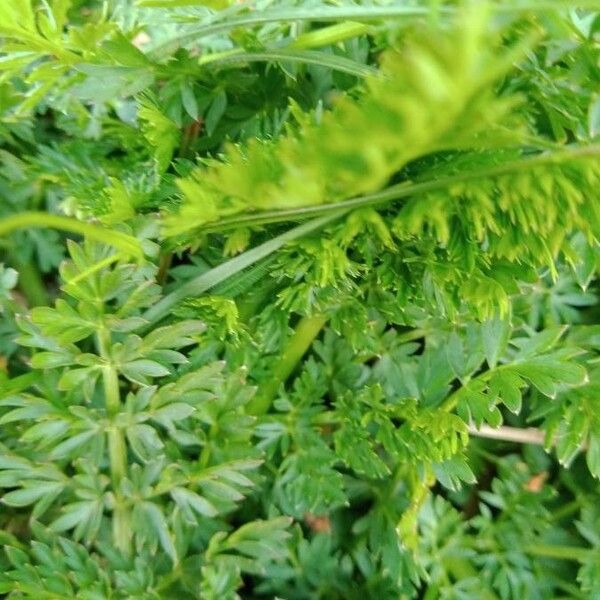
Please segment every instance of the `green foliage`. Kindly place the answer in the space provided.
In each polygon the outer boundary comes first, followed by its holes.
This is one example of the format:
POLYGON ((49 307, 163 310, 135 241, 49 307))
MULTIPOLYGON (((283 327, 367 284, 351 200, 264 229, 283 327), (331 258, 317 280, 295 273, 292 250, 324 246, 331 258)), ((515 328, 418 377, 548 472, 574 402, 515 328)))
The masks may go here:
POLYGON ((600 226, 598 116, 600 7, 597 1, 503 2, 327 3, 316 1, 198 2, 191 0, 5 0, 0 7, 0 451, 0 595, 16 599, 387 599, 402 598, 496 600, 599 597, 600 398, 598 280, 600 226))
POLYGON ((491 98, 490 89, 494 77, 499 77, 510 63, 511 53, 498 54, 485 29, 481 18, 472 18, 451 34, 437 37, 434 48, 414 42, 410 47, 384 54, 380 73, 370 81, 366 91, 358 101, 342 97, 336 101, 333 111, 325 114, 317 122, 304 116, 300 117, 299 132, 281 138, 274 143, 249 142, 242 150, 229 149, 226 161, 205 172, 200 170, 178 183, 186 199, 181 210, 167 222, 168 231, 175 234, 245 210, 284 209, 335 201, 376 190, 410 161, 430 152, 470 146, 474 142, 482 148, 486 141, 477 139, 492 122, 509 114, 513 104, 512 98, 491 98), (356 145, 356 138, 368 140, 366 146, 356 145), (400 133, 389 126, 394 122, 400 133))

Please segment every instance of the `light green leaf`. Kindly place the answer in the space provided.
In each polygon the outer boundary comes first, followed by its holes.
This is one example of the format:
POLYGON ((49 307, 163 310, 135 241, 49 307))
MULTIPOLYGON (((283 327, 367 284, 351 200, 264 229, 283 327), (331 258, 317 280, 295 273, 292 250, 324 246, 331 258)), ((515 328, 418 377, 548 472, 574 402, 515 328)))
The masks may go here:
POLYGON ((179 563, 176 549, 172 538, 169 529, 165 516, 158 506, 150 502, 145 501, 140 503, 136 509, 140 511, 144 516, 146 521, 146 525, 160 543, 161 547, 171 559, 175 566, 179 563))
POLYGON ((7 493, 2 497, 2 502, 8 506, 19 507, 27 506, 33 504, 48 495, 54 496, 64 488, 63 484, 59 482, 52 482, 32 481, 27 483, 27 487, 7 493))

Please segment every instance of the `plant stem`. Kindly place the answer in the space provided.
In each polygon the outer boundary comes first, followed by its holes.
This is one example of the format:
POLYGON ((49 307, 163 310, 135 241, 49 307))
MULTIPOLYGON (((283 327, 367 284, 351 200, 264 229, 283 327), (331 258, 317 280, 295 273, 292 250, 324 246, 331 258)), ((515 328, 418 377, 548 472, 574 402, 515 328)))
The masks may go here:
POLYGON ((558 509, 553 512, 551 516, 552 521, 559 521, 574 513, 578 511, 582 508, 582 500, 573 500, 573 501, 562 506, 558 509))
MULTIPOLYGON (((452 576, 458 581, 469 578, 477 579, 480 575, 472 564, 466 559, 459 556, 452 556, 445 559, 444 562, 452 576)), ((480 596, 481 600, 500 600, 493 590, 486 590, 482 589, 480 592, 480 596)))
POLYGON ((322 314, 309 317, 305 317, 300 320, 283 353, 271 372, 271 376, 259 390, 248 406, 248 413, 256 415, 265 414, 269 409, 281 385, 285 382, 301 359, 307 351, 327 321, 327 317, 322 314))
POLYGON ((126 554, 130 554, 130 542, 131 538, 129 512, 126 506, 120 490, 121 481, 127 476, 127 449, 123 429, 115 422, 114 417, 119 413, 121 406, 118 373, 110 355, 110 333, 104 328, 99 331, 97 336, 99 353, 105 362, 102 375, 104 390, 105 408, 111 424, 107 429, 107 439, 111 477, 115 500, 115 505, 113 513, 113 538, 116 546, 126 554))
POLYGON ((98 334, 98 343, 100 355, 105 362, 103 370, 103 379, 105 395, 105 406, 108 414, 111 418, 120 411, 120 395, 118 378, 118 374, 110 355, 110 335, 106 329, 102 329, 98 334))
POLYGON ((234 50, 206 56, 200 64, 215 63, 219 64, 235 62, 268 62, 283 61, 293 63, 311 64, 350 74, 359 77, 373 76, 377 73, 375 69, 367 65, 335 55, 329 55, 324 52, 310 50, 284 49, 270 50, 262 52, 246 52, 234 50))
POLYGON ((533 544, 524 547, 524 551, 529 554, 536 556, 582 562, 586 560, 590 555, 591 551, 588 549, 580 547, 576 547, 555 545, 533 544))
POLYGON ((411 196, 445 189, 452 185, 473 180, 496 177, 561 162, 600 155, 600 144, 593 144, 586 146, 573 146, 558 150, 545 152, 532 156, 510 161, 484 169, 479 169, 445 177, 418 182, 406 181, 374 193, 336 202, 285 209, 257 212, 232 216, 203 226, 202 232, 222 231, 243 226, 251 226, 286 221, 299 220, 344 209, 348 211, 353 209, 387 203, 411 196))
POLYGON ((566 596, 556 597, 555 596, 554 600, 589 600, 588 596, 584 595, 576 586, 571 583, 566 582, 562 580, 558 579, 555 583, 556 588, 567 594, 566 596))
POLYGON ((337 44, 343 41, 367 34, 371 30, 371 26, 367 24, 353 21, 344 21, 315 30, 309 31, 294 38, 289 47, 301 49, 317 48, 329 45, 337 44))
POLYGON ((141 259, 143 254, 139 241, 134 237, 118 231, 79 221, 73 218, 41 212, 30 211, 16 214, 0 220, 0 237, 8 234, 15 230, 25 228, 51 228, 78 234, 95 241, 114 246, 129 255, 141 259))
POLYGON ((495 428, 485 425, 478 427, 474 425, 469 425, 469 434, 473 436, 504 441, 527 444, 545 445, 545 435, 543 431, 533 428, 518 428, 506 426, 502 426, 495 428))
MULTIPOLYGON (((304 21, 337 22, 345 20, 358 21, 368 21, 405 18, 413 18, 431 15, 432 8, 424 6, 336 6, 316 8, 296 8, 249 10, 242 5, 237 15, 228 9, 216 14, 214 21, 207 23, 174 38, 169 39, 153 48, 149 54, 153 57, 160 58, 174 47, 182 47, 203 37, 212 35, 240 27, 250 27, 273 22, 304 21)), ((497 13, 506 13, 541 12, 571 7, 573 0, 564 0, 564 2, 538 0, 520 4, 509 3, 506 7, 496 3, 492 9, 497 13)), ((597 8, 597 0, 579 0, 575 3, 581 8, 597 8)), ((435 9, 444 16, 458 14, 454 7, 443 6, 435 9)), ((152 6, 156 0, 142 0, 142 6, 152 6)))
MULTIPOLYGON (((338 22, 342 20, 370 20, 400 17, 412 17, 426 15, 430 9, 426 7, 403 7, 342 7, 322 8, 317 11, 313 9, 284 9, 249 11, 245 10, 241 14, 235 15, 228 10, 216 15, 217 19, 213 22, 202 25, 184 34, 179 34, 176 38, 168 39, 151 50, 150 55, 159 57, 170 50, 175 44, 179 47, 185 47, 185 45, 202 37, 216 34, 238 27, 246 27, 281 21, 295 21, 308 20, 329 21, 338 22), (221 20, 217 17, 226 17, 221 20)), ((152 6, 153 0, 143 0, 143 5, 152 6)))
MULTIPOLYGON (((468 429, 470 435, 478 437, 518 443, 540 445, 546 447, 546 439, 545 434, 542 430, 534 428, 518 428, 507 426, 502 426, 494 428, 484 424, 479 427, 471 424, 468 429)), ((587 444, 581 444, 580 449, 586 449, 587 444)), ((556 438, 550 441, 551 445, 556 444, 556 438)))

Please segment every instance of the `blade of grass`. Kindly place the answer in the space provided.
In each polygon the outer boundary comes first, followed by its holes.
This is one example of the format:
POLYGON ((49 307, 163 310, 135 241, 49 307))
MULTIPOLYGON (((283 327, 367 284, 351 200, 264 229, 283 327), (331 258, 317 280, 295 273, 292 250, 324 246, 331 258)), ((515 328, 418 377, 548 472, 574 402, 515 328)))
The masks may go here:
POLYGON ((342 216, 347 211, 342 210, 317 218, 296 227, 272 239, 221 264, 186 283, 166 296, 142 315, 150 323, 155 323, 168 315, 171 308, 186 298, 200 295, 220 283, 239 273, 251 265, 272 254, 289 242, 307 234, 342 216))

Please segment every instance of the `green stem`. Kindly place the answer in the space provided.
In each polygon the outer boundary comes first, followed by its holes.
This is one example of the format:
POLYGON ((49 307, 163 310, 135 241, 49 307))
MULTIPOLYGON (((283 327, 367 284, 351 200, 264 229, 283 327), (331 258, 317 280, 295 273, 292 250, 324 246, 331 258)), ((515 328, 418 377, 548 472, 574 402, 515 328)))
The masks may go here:
POLYGON ((241 49, 232 50, 212 55, 208 55, 202 58, 199 64, 217 63, 217 64, 241 62, 274 62, 281 61, 315 65, 350 74, 359 77, 375 76, 377 72, 373 67, 336 55, 331 55, 321 51, 292 49, 285 49, 269 50, 261 52, 245 52, 241 49))
POLYGON ((64 281, 64 288, 74 285, 79 282, 88 278, 95 273, 106 268, 121 258, 121 254, 116 253, 97 262, 80 272, 72 278, 64 281))
POLYGON ((305 49, 320 47, 337 44, 343 41, 367 34, 372 29, 368 24, 352 21, 345 21, 303 33, 294 38, 289 47, 305 49))
POLYGON ((292 220, 300 220, 342 210, 348 211, 358 208, 382 204, 412 196, 445 189, 456 184, 478 179, 491 178, 548 165, 600 155, 600 144, 586 146, 574 147, 542 153, 534 156, 511 161, 485 169, 480 169, 459 174, 415 183, 410 181, 406 181, 378 192, 337 202, 292 208, 258 212, 233 216, 202 226, 202 232, 222 231, 243 226, 253 226, 292 220))
POLYGON ((99 348, 101 357, 105 362, 103 370, 103 379, 105 395, 105 405, 107 413, 110 417, 114 417, 119 411, 121 406, 118 373, 112 361, 109 350, 110 346, 110 337, 107 331, 104 329, 98 333, 99 348))
POLYGON ((126 445, 121 427, 113 426, 107 431, 109 455, 110 463, 111 477, 113 481, 113 485, 118 485, 125 476, 127 471, 126 450, 126 445))
POLYGON ((285 382, 311 345, 327 321, 327 317, 320 315, 310 317, 303 317, 298 324, 283 353, 272 370, 268 379, 248 405, 248 413, 255 415, 262 415, 268 411, 280 388, 285 382))
POLYGON ((9 253, 9 261, 19 273, 18 286, 26 298, 30 307, 43 306, 50 304, 50 297, 43 281, 40 273, 36 266, 31 262, 27 263, 22 261, 13 254, 15 253, 9 253))
MULTIPOLYGON (((281 21, 331 21, 336 22, 346 20, 373 20, 400 17, 411 17, 428 15, 430 9, 426 7, 344 7, 313 10, 307 9, 284 9, 245 11, 239 16, 231 15, 230 11, 222 11, 222 15, 227 17, 222 20, 218 20, 219 14, 214 22, 203 25, 182 35, 167 40, 151 50, 151 56, 159 58, 176 44, 180 48, 202 37, 224 32, 239 27, 249 27, 262 24, 281 21)), ((142 0, 142 5, 151 6, 154 0, 142 0)))
POLYGON ((584 548, 578 547, 555 545, 536 544, 524 546, 524 551, 528 554, 536 556, 572 561, 583 562, 588 559, 591 553, 591 550, 584 548))
POLYGON ((258 415, 267 413, 280 387, 288 378, 298 363, 307 351, 327 321, 327 317, 322 315, 301 318, 294 333, 291 337, 282 355, 270 373, 270 377, 258 391, 255 397, 248 405, 248 413, 258 415))
POLYGON ((553 512, 551 516, 552 521, 559 521, 576 512, 580 510, 582 507, 583 502, 580 500, 574 500, 562 506, 553 512))
POLYGON ((589 597, 582 593, 580 589, 576 586, 569 582, 563 581, 565 580, 557 579, 554 584, 556 588, 567 594, 566 596, 561 597, 557 597, 553 600, 589 600, 589 597))
POLYGON ((110 424, 107 430, 107 440, 111 478, 115 501, 112 524, 113 528, 113 538, 116 546, 126 554, 130 553, 131 536, 129 511, 120 490, 121 481, 127 476, 127 449, 123 429, 116 423, 114 418, 120 412, 121 406, 118 372, 110 355, 110 334, 104 327, 97 335, 99 353, 104 362, 102 377, 103 381, 105 405, 110 424))
POLYGON ((181 580, 183 576, 182 568, 178 566, 167 574, 159 578, 156 588, 159 593, 167 589, 176 582, 181 580))
POLYGON ((211 452, 213 445, 211 442, 217 439, 219 434, 219 427, 218 422, 213 422, 210 427, 207 438, 205 442, 201 452, 198 461, 200 467, 204 468, 208 467, 211 456, 211 452))
POLYGON ((76 220, 68 217, 41 212, 30 211, 17 214, 0 220, 0 236, 4 236, 18 229, 27 228, 51 228, 81 235, 92 240, 108 244, 120 249, 128 255, 139 259, 143 257, 141 246, 136 238, 121 232, 76 220))
MULTIPOLYGON (((249 27, 275 22, 306 21, 335 22, 347 20, 358 21, 371 21, 402 18, 424 17, 432 14, 432 8, 425 6, 392 6, 337 6, 314 8, 304 8, 247 10, 246 7, 241 7, 241 14, 235 15, 229 9, 217 14, 215 20, 174 38, 168 39, 151 50, 151 57, 161 58, 174 47, 182 47, 203 37, 225 32, 236 28, 249 27)), ((492 10, 496 13, 521 14, 525 12, 542 12, 564 8, 571 8, 574 4, 579 8, 597 8, 597 0, 565 0, 561 2, 556 0, 536 0, 519 4, 509 3, 505 6, 500 3, 493 5, 492 10)), ((459 11, 452 7, 442 6, 435 10, 443 15, 456 15, 459 11)), ((163 5, 165 0, 141 0, 141 6, 163 5)), ((202 4, 201 0, 187 0, 187 5, 202 4)))
POLYGON ((268 299, 272 299, 278 290, 280 284, 274 279, 269 278, 265 281, 261 281, 253 293, 246 295, 236 301, 238 308, 239 318, 242 323, 248 323, 252 317, 260 313, 260 309, 264 306, 268 299))
MULTIPOLYGON (((450 556, 443 561, 445 565, 455 581, 472 578, 477 579, 480 575, 473 565, 466 559, 462 558, 459 556, 450 556)), ((483 600, 499 600, 499 597, 491 590, 486 590, 482 589, 479 597, 483 600)), ((435 598, 439 598, 439 596, 435 596, 435 598)))

